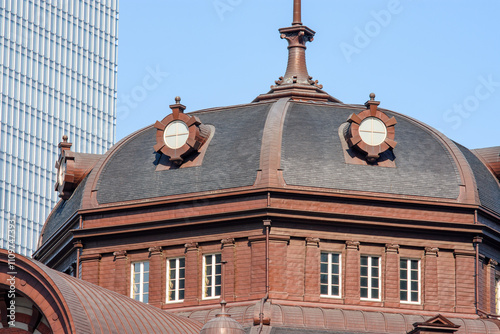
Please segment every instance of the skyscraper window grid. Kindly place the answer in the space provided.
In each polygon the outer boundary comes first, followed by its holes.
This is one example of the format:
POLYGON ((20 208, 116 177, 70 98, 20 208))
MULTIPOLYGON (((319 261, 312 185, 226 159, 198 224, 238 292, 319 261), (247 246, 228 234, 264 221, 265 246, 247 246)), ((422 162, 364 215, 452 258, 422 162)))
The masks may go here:
POLYGON ((76 152, 103 153, 113 144, 115 133, 116 75, 118 0, 91 0, 50 1, 0 0, 0 97, 1 101, 0 120, 0 247, 7 248, 9 221, 16 226, 16 252, 29 256, 36 249, 38 237, 44 220, 58 199, 54 187, 56 176, 54 165, 58 155, 57 145, 66 133, 76 152))

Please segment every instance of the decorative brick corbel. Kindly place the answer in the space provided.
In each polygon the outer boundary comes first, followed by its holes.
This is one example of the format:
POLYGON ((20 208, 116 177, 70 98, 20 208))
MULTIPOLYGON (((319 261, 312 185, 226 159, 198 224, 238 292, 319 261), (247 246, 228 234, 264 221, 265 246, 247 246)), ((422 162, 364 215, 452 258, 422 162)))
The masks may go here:
POLYGON ((358 241, 348 240, 347 242, 346 240, 346 249, 351 249, 358 250, 359 252, 359 248, 360 242, 358 241))
POLYGON ((124 250, 119 250, 121 251, 116 251, 113 253, 114 259, 114 261, 122 259, 125 259, 127 256, 127 252, 124 250))
POLYGON ((199 250, 198 249, 199 246, 197 242, 189 242, 191 243, 187 243, 184 245, 186 252, 189 251, 199 250))
POLYGON ((222 239, 221 242, 222 248, 229 247, 235 247, 235 239, 233 238, 224 238, 226 239, 222 239))
POLYGON ((385 245, 386 249, 386 253, 397 253, 398 255, 400 246, 397 244, 387 244, 385 245))
POLYGON ((432 256, 432 255, 437 257, 439 252, 439 248, 435 247, 425 247, 425 255, 432 256))
POLYGON ((151 247, 148 249, 149 253, 149 257, 151 257, 153 255, 160 255, 162 252, 162 247, 160 246, 153 246, 155 247, 151 247))
POLYGON ((319 247, 320 239, 321 238, 312 237, 308 237, 304 240, 306 241, 306 246, 308 246, 319 247))
POLYGON ((498 264, 498 262, 497 261, 493 259, 489 259, 488 265, 492 268, 494 269, 498 264))

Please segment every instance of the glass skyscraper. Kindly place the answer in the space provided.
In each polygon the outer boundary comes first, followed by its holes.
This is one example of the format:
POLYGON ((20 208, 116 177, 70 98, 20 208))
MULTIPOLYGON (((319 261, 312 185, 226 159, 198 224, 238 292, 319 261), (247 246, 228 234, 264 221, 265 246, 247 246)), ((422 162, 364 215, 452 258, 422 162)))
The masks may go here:
POLYGON ((116 116, 116 73, 118 13, 118 0, 0 0, 0 123, 0 248, 7 248, 9 226, 16 226, 15 251, 21 254, 30 256, 37 247, 37 240, 45 219, 58 200, 58 195, 54 189, 56 177, 55 162, 58 155, 58 144, 64 134, 68 135, 73 151, 85 153, 103 153, 114 143, 116 116))

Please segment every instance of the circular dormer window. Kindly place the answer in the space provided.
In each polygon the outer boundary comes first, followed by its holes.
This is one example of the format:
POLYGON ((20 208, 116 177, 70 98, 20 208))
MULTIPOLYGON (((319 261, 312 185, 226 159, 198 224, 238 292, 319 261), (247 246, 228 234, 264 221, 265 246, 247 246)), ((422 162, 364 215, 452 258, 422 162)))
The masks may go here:
POLYGON ((165 128, 164 133, 164 139, 165 145, 172 149, 177 149, 183 146, 187 142, 189 135, 189 128, 183 121, 177 120, 172 122, 165 128))
POLYGON ((376 163, 382 153, 395 147, 397 143, 394 139, 395 135, 395 131, 394 126, 398 123, 394 117, 389 118, 385 113, 378 109, 379 102, 374 100, 376 94, 370 93, 370 100, 365 103, 367 109, 357 114, 352 114, 347 121, 350 123, 349 130, 346 134, 346 139, 350 148, 355 148, 365 154, 366 161, 370 163, 376 163))
POLYGON ((363 120, 359 126, 359 133, 361 140, 367 144, 372 146, 376 146, 382 144, 385 140, 387 136, 387 127, 381 119, 374 117, 368 117, 363 120))

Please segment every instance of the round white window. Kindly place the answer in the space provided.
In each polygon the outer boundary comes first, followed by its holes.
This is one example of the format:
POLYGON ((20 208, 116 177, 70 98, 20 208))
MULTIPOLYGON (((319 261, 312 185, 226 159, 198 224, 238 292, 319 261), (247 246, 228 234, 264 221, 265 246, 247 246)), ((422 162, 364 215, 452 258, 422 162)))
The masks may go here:
POLYGON ((187 126, 184 122, 178 120, 170 123, 166 128, 164 132, 164 141, 167 146, 172 149, 177 149, 183 146, 187 141, 189 134, 189 130, 187 126))
POLYGON ((385 140, 387 136, 387 129, 384 123, 379 118, 373 117, 368 117, 362 121, 359 127, 359 133, 362 140, 367 144, 372 146, 376 146, 382 144, 385 140))

